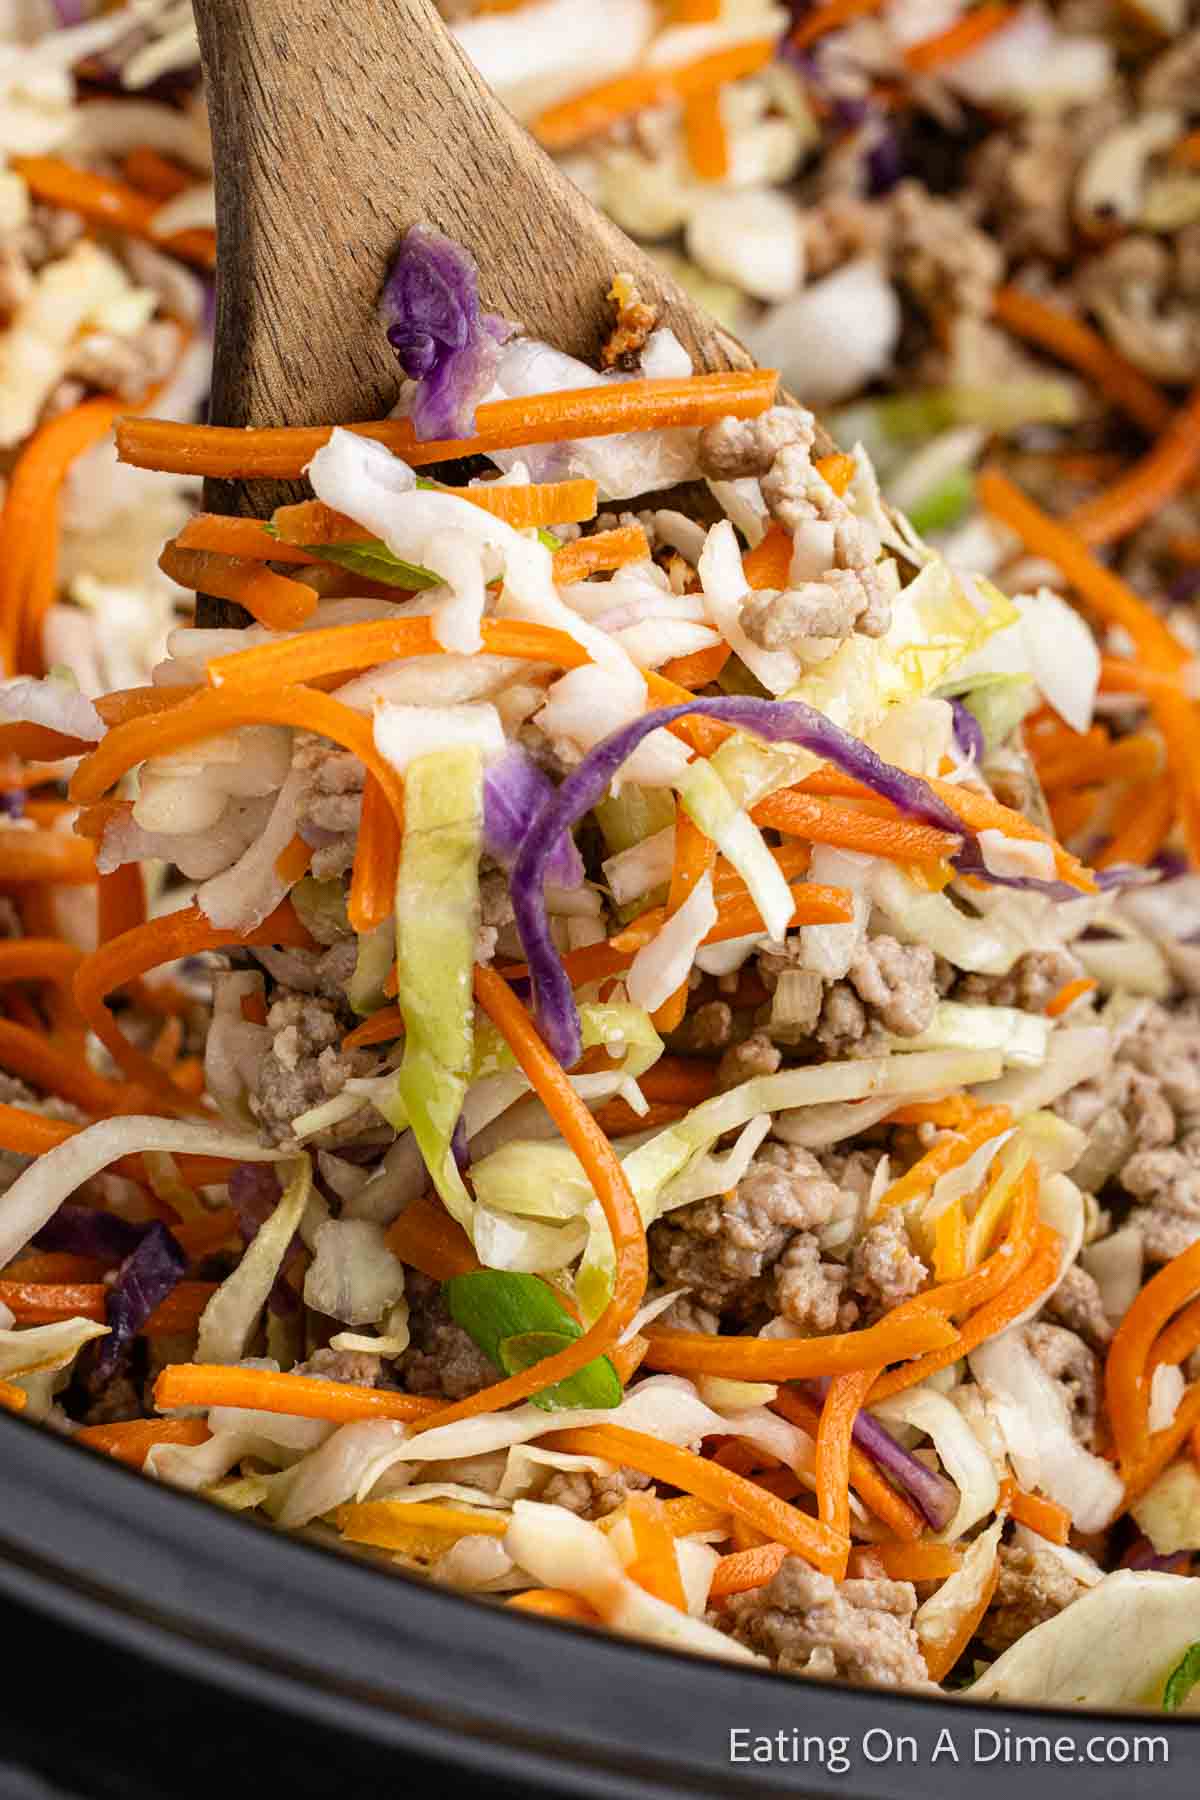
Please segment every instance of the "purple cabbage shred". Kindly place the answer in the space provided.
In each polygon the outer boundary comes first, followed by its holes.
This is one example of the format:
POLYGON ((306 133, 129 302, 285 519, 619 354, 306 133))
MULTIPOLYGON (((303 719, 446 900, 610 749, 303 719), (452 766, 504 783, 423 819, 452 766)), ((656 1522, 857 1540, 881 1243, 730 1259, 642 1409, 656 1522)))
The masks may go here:
MULTIPOLYGON (((503 867, 511 867, 534 817, 555 789, 546 773, 522 746, 513 744, 499 761, 487 770, 484 778, 484 850, 503 867)), ((545 870, 545 879, 561 888, 578 888, 586 878, 582 858, 569 832, 562 833, 553 846, 545 870)))
POLYGON ((500 316, 484 312, 479 304, 478 269, 464 250, 452 239, 419 224, 408 231, 389 270, 379 301, 379 311, 388 339, 406 375, 418 384, 410 415, 419 439, 469 438, 475 429, 475 409, 494 383, 501 348, 516 329, 500 316))
MULTIPOLYGON (((237 1165, 231 1173, 228 1188, 230 1203, 236 1215, 239 1232, 248 1247, 278 1204, 281 1190, 273 1166, 268 1164, 245 1163, 237 1165)), ((268 1299, 269 1310, 277 1316, 288 1317, 294 1314, 299 1305, 298 1296, 284 1277, 303 1249, 298 1232, 293 1237, 285 1253, 268 1299)))
POLYGON ((953 730, 955 744, 962 755, 978 764, 984 758, 985 742, 982 728, 976 716, 964 702, 954 698, 951 702, 953 714, 953 730))
MULTIPOLYGON (((858 1412, 852 1430, 853 1440, 870 1460, 907 1495, 933 1529, 942 1530, 953 1516, 959 1501, 958 1490, 951 1481, 932 1470, 902 1447, 876 1418, 865 1409, 858 1412)), ((798 1384, 814 1399, 822 1401, 829 1388, 828 1379, 798 1384)))
POLYGON ((43 1251, 87 1257, 110 1263, 122 1261, 137 1249, 150 1228, 147 1223, 130 1221, 113 1214, 71 1202, 64 1202, 34 1237, 32 1242, 43 1251))
POLYGON ((157 1221, 146 1227, 140 1241, 122 1263, 106 1296, 106 1315, 110 1333, 100 1346, 95 1369, 95 1379, 103 1382, 116 1373, 130 1345, 155 1310, 170 1295, 186 1271, 189 1258, 165 1225, 157 1221))

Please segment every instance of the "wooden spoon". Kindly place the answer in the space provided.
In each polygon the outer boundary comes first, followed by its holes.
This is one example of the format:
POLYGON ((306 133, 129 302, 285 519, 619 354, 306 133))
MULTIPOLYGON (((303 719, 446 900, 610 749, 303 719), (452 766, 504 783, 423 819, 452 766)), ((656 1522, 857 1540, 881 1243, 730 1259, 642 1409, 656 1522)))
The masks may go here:
MULTIPOLYGON (((587 200, 489 91, 426 0, 194 0, 214 139, 219 255, 212 421, 229 426, 299 425, 382 417, 395 405, 400 373, 374 310, 386 269, 405 230, 422 221, 462 243, 478 263, 484 304, 566 351, 592 362, 612 323, 606 296, 615 273, 626 270, 705 371, 752 366, 750 354, 587 200)), ((211 483, 205 501, 212 511, 262 514, 296 492, 273 483, 211 483)))

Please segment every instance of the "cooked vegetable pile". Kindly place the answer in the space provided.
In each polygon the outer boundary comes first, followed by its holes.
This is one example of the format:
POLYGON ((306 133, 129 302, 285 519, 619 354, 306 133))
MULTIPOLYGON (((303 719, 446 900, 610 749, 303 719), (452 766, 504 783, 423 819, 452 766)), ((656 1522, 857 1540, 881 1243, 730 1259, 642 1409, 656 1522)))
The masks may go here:
MULTIPOLYGON (((1048 297, 1054 269, 1106 257, 1185 211, 1187 137, 1137 114, 1135 171, 1076 116, 1150 84, 1171 21, 1144 19, 1118 36, 1004 5, 910 22, 897 8, 613 3, 600 45, 574 0, 453 10, 463 44, 584 185, 623 192, 630 225, 729 307, 769 367, 698 374, 669 324, 614 270, 611 337, 585 365, 485 309, 486 273, 431 228, 410 229, 381 285, 380 316, 403 386, 393 417, 295 430, 224 431, 117 397, 33 402, 4 506, 0 1002, 0 1401, 154 1477, 504 1603, 786 1673, 992 1698, 1196 1709, 1200 1669, 1200 1205, 1200 779, 1191 598, 1163 585, 1200 457, 1200 411, 1134 353, 1096 298, 1048 297), (179 623, 127 675, 60 667, 47 631, 88 601, 58 592, 54 511, 74 460, 116 422, 119 488, 170 537, 159 564, 172 585, 242 606, 245 630, 179 623), (1073 144, 1066 241, 1012 237, 980 202, 1010 282, 969 307, 975 171, 1051 125, 1073 144), (208 477, 307 479, 314 496, 257 521, 191 512, 176 483, 208 477), (779 403, 777 361, 806 400, 853 403, 828 454, 811 411, 779 403), (952 172, 944 201, 899 173, 935 146, 952 172), (1075 372, 1035 364, 1004 332, 1036 341, 1075 372)), ((203 225, 93 197, 134 131, 193 129, 190 101, 63 100, 66 135, 18 164, 23 191, 174 260, 204 259, 203 225)), ((110 55, 98 21, 51 32, 13 61, 110 55)), ((185 54, 171 9, 145 9, 169 60, 185 54)))

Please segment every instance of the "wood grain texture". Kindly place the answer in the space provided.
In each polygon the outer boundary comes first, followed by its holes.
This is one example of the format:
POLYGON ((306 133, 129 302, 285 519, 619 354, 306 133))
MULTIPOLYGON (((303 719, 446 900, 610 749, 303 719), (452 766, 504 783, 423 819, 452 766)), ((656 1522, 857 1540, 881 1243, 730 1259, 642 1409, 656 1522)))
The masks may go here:
MULTIPOLYGON (((382 416, 395 404, 400 373, 376 317, 376 299, 387 266, 404 231, 419 221, 434 226, 464 244, 479 264, 484 303, 573 354, 593 361, 610 321, 605 295, 617 270, 629 271, 705 371, 750 365, 751 356, 588 202, 488 91, 442 24, 431 0, 194 0, 214 137, 219 255, 212 421, 235 426, 308 424, 382 416)), ((278 486, 212 483, 205 502, 213 511, 261 513, 282 498, 278 486)))

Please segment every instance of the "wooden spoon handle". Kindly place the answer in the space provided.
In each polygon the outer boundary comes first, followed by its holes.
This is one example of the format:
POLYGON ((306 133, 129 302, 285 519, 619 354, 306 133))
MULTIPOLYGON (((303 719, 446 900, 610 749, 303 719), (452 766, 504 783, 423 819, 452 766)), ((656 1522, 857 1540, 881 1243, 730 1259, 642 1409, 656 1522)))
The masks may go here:
POLYGON ((600 217, 492 96, 445 29, 428 0, 194 0, 215 138, 219 246, 217 343, 211 418, 227 425, 313 423, 381 415, 394 403, 399 375, 374 313, 383 273, 404 230, 420 220, 463 242, 479 264, 485 304, 574 354, 593 357, 609 320, 603 297, 616 270, 632 271, 647 299, 664 299, 675 328, 704 369, 748 365, 747 352, 694 307, 621 232, 600 217))

